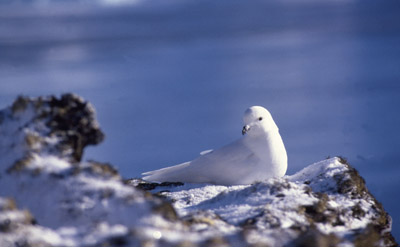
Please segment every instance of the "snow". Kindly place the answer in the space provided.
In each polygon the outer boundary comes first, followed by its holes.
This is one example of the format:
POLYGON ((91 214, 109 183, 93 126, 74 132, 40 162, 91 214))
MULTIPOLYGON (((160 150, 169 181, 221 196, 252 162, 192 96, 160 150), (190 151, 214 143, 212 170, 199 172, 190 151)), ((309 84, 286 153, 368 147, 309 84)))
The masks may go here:
MULTIPOLYGON (((259 215, 265 208, 269 204, 273 202, 276 197, 271 194, 272 186, 276 180, 270 180, 266 183, 260 183, 250 186, 229 186, 231 187, 209 185, 188 190, 178 187, 180 189, 176 192, 164 193, 167 197, 177 201, 173 204, 178 211, 183 216, 196 211, 201 210, 210 211, 217 214, 230 224, 237 225, 241 223, 245 220, 259 215)), ((300 203, 304 205, 310 205, 316 201, 316 198, 304 197, 300 197, 301 189, 297 188, 280 192, 288 198, 289 204, 281 202, 274 202, 275 206, 283 209, 293 207, 297 207, 300 203)), ((290 225, 289 214, 286 221, 282 225, 290 225)), ((300 219, 296 218, 292 220, 305 221, 305 219, 300 219)))
POLYGON ((338 158, 327 159, 327 160, 315 163, 308 166, 291 176, 288 176, 289 181, 297 183, 303 183, 311 180, 309 178, 316 178, 311 184, 310 182, 310 187, 316 192, 321 192, 335 190, 337 186, 336 182, 334 179, 335 174, 341 174, 347 171, 348 169, 340 163, 338 158))
MULTIPOLYGON (((264 241, 273 246, 285 244, 283 240, 276 242, 276 225, 280 228, 281 234, 290 236, 294 234, 290 229, 299 226, 310 226, 310 217, 303 213, 299 213, 300 208, 318 206, 320 199, 318 193, 326 194, 326 211, 333 211, 342 212, 340 219, 343 223, 336 225, 326 221, 314 223, 318 230, 327 235, 332 234, 345 238, 351 232, 366 228, 373 220, 376 215, 373 199, 367 197, 351 198, 347 195, 338 193, 337 177, 341 175, 343 180, 351 179, 346 173, 349 169, 337 158, 331 158, 311 165, 293 175, 278 179, 272 179, 251 185, 239 186, 227 186, 192 184, 186 184, 182 186, 167 188, 158 188, 153 191, 162 195, 171 200, 179 215, 183 217, 201 212, 207 212, 212 215, 217 215, 231 227, 225 227, 231 235, 237 232, 239 227, 246 223, 250 219, 260 219, 256 224, 258 231, 265 231, 261 233, 250 233, 248 242, 264 241), (357 205, 365 214, 358 218, 354 216, 352 209, 357 205), (264 215, 268 215, 267 221, 263 220, 264 215)), ((206 228, 207 224, 202 227, 206 228)))
POLYGON ((29 167, 31 170, 38 169, 50 173, 54 173, 58 174, 66 171, 67 169, 71 168, 71 164, 69 162, 60 159, 55 156, 51 155, 47 156, 40 156, 36 154, 32 154, 32 160, 29 167))

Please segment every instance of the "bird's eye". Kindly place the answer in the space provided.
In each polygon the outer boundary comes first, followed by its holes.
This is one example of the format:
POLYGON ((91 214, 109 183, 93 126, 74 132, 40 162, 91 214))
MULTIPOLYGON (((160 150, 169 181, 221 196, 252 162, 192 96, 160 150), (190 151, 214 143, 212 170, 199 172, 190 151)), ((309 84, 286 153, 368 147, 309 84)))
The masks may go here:
POLYGON ((259 117, 258 120, 261 121, 264 119, 261 117, 259 117))

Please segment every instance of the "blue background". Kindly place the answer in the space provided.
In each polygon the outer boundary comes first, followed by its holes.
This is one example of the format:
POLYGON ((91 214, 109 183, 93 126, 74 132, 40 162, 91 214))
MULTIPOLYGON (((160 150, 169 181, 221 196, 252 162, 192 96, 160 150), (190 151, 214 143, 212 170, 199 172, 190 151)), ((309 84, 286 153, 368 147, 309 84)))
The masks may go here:
POLYGON ((139 177, 142 172, 180 163, 195 158, 202 150, 217 148, 240 137, 243 111, 251 105, 261 105, 269 109, 279 127, 288 152, 289 160, 288 174, 292 174, 306 166, 330 156, 342 155, 361 172, 372 192, 394 219, 393 234, 400 238, 399 182, 400 90, 400 2, 392 0, 382 1, 227 1, 148 1, 122 5, 104 1, 70 1, 16 1, 0 5, 0 107, 6 107, 20 94, 35 96, 75 92, 91 102, 97 110, 99 122, 106 135, 105 143, 87 149, 85 158, 109 162, 118 168, 125 178, 139 177))

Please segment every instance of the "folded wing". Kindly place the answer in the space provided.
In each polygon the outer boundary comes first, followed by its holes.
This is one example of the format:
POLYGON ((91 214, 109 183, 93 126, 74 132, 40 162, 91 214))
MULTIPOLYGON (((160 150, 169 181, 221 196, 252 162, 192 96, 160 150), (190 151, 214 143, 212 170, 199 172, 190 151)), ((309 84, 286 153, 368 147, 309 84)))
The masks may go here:
POLYGON ((143 179, 150 181, 161 182, 176 182, 199 183, 214 183, 231 185, 232 184, 242 184, 248 174, 249 166, 258 166, 260 162, 259 158, 255 156, 253 152, 243 143, 243 139, 239 139, 239 140, 223 147, 203 155, 194 160, 177 165, 157 170, 144 173, 141 175, 144 175, 143 179))

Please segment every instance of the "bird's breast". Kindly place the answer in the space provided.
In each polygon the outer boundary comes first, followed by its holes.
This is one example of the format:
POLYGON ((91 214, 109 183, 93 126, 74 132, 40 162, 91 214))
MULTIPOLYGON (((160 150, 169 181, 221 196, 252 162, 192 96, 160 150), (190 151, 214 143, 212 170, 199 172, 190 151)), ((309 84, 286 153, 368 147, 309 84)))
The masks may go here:
POLYGON ((255 137, 250 137, 246 139, 246 144, 259 159, 261 164, 260 164, 265 170, 265 172, 277 177, 281 177, 286 173, 287 167, 287 153, 279 132, 273 132, 269 133, 255 137))

